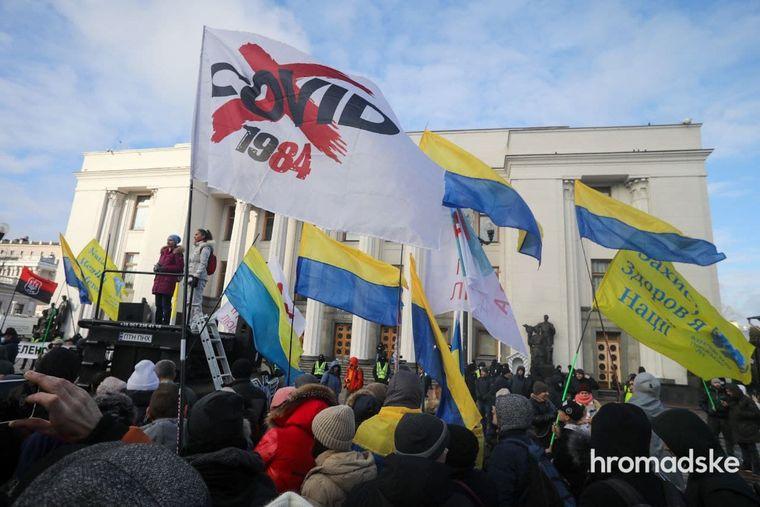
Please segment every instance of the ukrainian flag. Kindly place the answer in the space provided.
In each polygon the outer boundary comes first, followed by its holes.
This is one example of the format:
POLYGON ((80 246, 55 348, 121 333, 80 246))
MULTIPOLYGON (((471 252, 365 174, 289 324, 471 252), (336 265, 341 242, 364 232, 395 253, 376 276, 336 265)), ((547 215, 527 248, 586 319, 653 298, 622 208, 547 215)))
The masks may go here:
POLYGON ((303 373, 299 368, 299 363, 302 352, 302 347, 297 335, 292 332, 290 319, 285 309, 281 294, 263 258, 256 248, 252 246, 248 251, 225 291, 228 300, 252 329, 256 348, 266 359, 275 364, 283 371, 288 371, 288 358, 290 357, 291 382, 303 373))
POLYGON ((428 303, 416 270, 416 264, 412 256, 410 262, 412 302, 412 321, 415 355, 417 363, 441 386, 441 397, 437 415, 447 423, 462 425, 473 431, 482 442, 481 416, 473 399, 466 385, 465 380, 440 330, 428 303))
POLYGON ((80 266, 75 255, 71 251, 70 247, 62 234, 59 234, 60 244, 62 252, 63 266, 67 285, 77 289, 79 294, 80 304, 92 304, 87 287, 84 281, 84 277, 80 266))
POLYGON ((443 202, 444 206, 456 208, 469 208, 488 215, 495 224, 499 226, 519 229, 526 232, 518 247, 519 252, 541 260, 542 240, 539 226, 532 212, 526 203, 510 184, 498 175, 493 169, 470 153, 442 137, 426 130, 423 134, 419 144, 420 149, 437 164, 446 170, 445 177, 445 190, 443 202))
POLYGON ((454 322, 453 332, 451 342, 451 353, 459 367, 460 372, 464 375, 465 369, 465 365, 464 350, 462 344, 461 319, 459 317, 458 312, 454 322))
POLYGON ((725 254, 717 252, 715 245, 707 241, 688 237, 671 225, 649 214, 604 195, 576 180, 574 186, 576 215, 580 235, 608 248, 640 252, 655 260, 696 264, 704 266, 713 264, 726 258, 725 254))
POLYGON ((297 266, 296 292, 304 296, 343 310, 373 322, 389 326, 398 326, 399 301, 400 293, 399 286, 400 274, 399 269, 387 263, 379 261, 364 253, 334 240, 314 226, 304 223, 297 266))

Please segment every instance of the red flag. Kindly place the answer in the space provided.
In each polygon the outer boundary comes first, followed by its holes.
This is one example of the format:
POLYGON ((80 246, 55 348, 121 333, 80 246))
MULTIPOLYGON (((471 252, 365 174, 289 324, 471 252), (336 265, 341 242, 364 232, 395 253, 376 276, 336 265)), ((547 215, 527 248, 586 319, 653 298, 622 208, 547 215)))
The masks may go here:
POLYGON ((28 267, 24 267, 18 281, 16 288, 17 292, 46 303, 49 303, 57 287, 57 283, 33 273, 28 267))

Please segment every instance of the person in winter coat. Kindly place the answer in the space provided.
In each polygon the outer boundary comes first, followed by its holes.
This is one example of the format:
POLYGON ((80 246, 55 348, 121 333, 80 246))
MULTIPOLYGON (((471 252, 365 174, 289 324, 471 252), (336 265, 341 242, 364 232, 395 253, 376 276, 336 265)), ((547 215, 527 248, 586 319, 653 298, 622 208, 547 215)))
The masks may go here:
POLYGON ((532 391, 532 379, 526 376, 526 371, 524 366, 519 366, 516 370, 516 374, 512 377, 510 389, 512 394, 518 394, 523 396, 529 398, 532 391))
POLYGON ((263 505, 277 496, 274 485, 265 472, 264 463, 258 454, 249 450, 244 429, 244 401, 238 394, 225 391, 215 391, 201 398, 193 407, 187 420, 187 440, 183 454, 186 460, 202 477, 211 494, 212 504, 216 506, 224 505, 235 506, 263 505))
POLYGON ((703 391, 699 407, 707 413, 707 424, 717 439, 722 434, 725 441, 725 450, 728 455, 733 455, 734 451, 734 440, 729 421, 728 399, 726 393, 724 383, 718 378, 712 378, 706 392, 703 391))
POLYGON ((188 271, 190 278, 188 282, 192 289, 192 293, 190 317, 191 319, 198 315, 202 315, 202 310, 203 294, 208 278, 208 268, 209 260, 214 251, 214 243, 210 231, 203 229, 198 229, 194 234, 194 243, 190 253, 188 271))
POLYGON ((20 340, 16 329, 12 327, 8 327, 4 331, 0 345, 6 352, 7 360, 13 364, 18 353, 18 347, 20 340))
POLYGON ((350 357, 349 364, 344 381, 344 386, 349 394, 357 391, 363 387, 364 383, 363 371, 359 366, 358 358, 354 357, 350 357))
MULTIPOLYGON (((634 378, 633 389, 633 394, 628 402, 641 408, 645 412, 651 423, 652 419, 667 410, 660 400, 660 381, 652 373, 644 372, 639 374, 634 378)), ((653 432, 650 441, 650 456, 654 456, 661 460, 670 454, 657 434, 653 432)), ((671 482, 680 490, 684 490, 686 486, 683 476, 678 471, 668 472, 661 471, 659 476, 671 482)))
MULTIPOLYGON (((703 457, 708 459, 711 449, 715 457, 725 456, 718 439, 710 428, 692 411, 685 409, 670 409, 652 419, 653 430, 665 443, 675 456, 682 457, 692 455, 696 458, 703 457)), ((747 507, 760 505, 760 500, 753 490, 739 474, 726 472, 700 472, 695 471, 689 474, 684 496, 688 507, 747 507)))
POLYGON ((760 474, 760 458, 756 445, 760 440, 760 411, 754 401, 742 392, 737 384, 726 384, 726 391, 729 400, 723 402, 729 411, 729 421, 734 439, 741 449, 742 457, 742 469, 751 470, 753 474, 760 474))
POLYGON ((252 442, 256 443, 264 433, 264 419, 266 415, 267 407, 267 397, 265 393, 251 382, 251 376, 253 373, 253 366, 249 360, 245 358, 239 358, 231 365, 231 372, 234 380, 229 386, 231 389, 242 397, 244 401, 244 409, 245 417, 249 422, 251 429, 251 436, 252 442))
POLYGON ((561 427, 554 426, 554 432, 557 436, 552 451, 552 461, 559 472, 567 482, 571 493, 578 499, 587 481, 590 464, 590 431, 580 426, 579 422, 584 418, 584 408, 572 400, 566 400, 562 405, 559 411, 559 416, 561 427))
MULTIPOLYGON (((179 277, 172 275, 157 274, 154 279, 152 292, 155 296, 155 311, 154 322, 157 324, 170 324, 172 309, 172 299, 179 277)), ((154 272, 171 273, 182 274, 184 269, 183 249, 179 245, 181 238, 177 235, 170 235, 167 240, 167 244, 161 248, 158 261, 154 266, 154 272)))
POLYGON ((319 380, 321 380, 322 376, 326 373, 328 364, 324 355, 320 354, 317 359, 313 364, 311 374, 315 376, 319 380))
POLYGON ((145 424, 145 416, 152 394, 159 386, 159 381, 158 377, 155 373, 155 366, 152 361, 145 359, 140 361, 135 365, 134 370, 127 381, 127 389, 126 393, 134 402, 137 413, 136 424, 141 425, 145 424))
POLYGON ((548 387, 545 383, 538 381, 533 385, 533 389, 530 398, 530 402, 533 408, 534 415, 532 425, 535 440, 545 449, 548 448, 551 438, 551 429, 557 415, 557 409, 549 398, 549 391, 548 387))
POLYGON ((263 459, 267 473, 275 484, 278 494, 287 491, 299 491, 306 475, 315 465, 312 449, 314 442, 312 423, 316 415, 327 407, 337 405, 337 398, 332 390, 322 385, 308 384, 291 393, 287 400, 270 411, 267 421, 269 428, 257 445, 255 449, 263 459))
POLYGON ((151 422, 141 428, 142 430, 154 443, 163 445, 173 450, 176 449, 177 439, 177 419, 178 387, 172 384, 162 384, 152 393, 150 403, 146 412, 146 419, 151 422))
POLYGON ((592 393, 598 389, 598 383, 582 369, 575 369, 573 372, 573 377, 571 380, 568 393, 573 397, 579 393, 581 387, 586 387, 587 391, 592 393))
POLYGON ((312 432, 314 436, 314 446, 312 454, 315 458, 316 466, 308 472, 301 489, 301 495, 317 507, 342 506, 349 491, 356 486, 374 479, 378 475, 372 454, 368 451, 360 452, 351 450, 352 442, 355 433, 354 414, 349 406, 340 405, 323 409, 312 421, 312 432))
POLYGON ((379 383, 386 384, 388 383, 390 376, 390 365, 387 360, 385 354, 379 354, 375 362, 373 369, 373 373, 374 381, 379 383))
POLYGON ((491 390, 492 378, 488 375, 488 371, 484 366, 479 368, 479 375, 476 381, 476 404, 481 414, 486 420, 490 419, 491 407, 494 401, 491 395, 491 390))
POLYGON ((589 430, 591 422, 594 416, 601 407, 601 404, 593 397, 593 384, 584 378, 576 383, 576 392, 574 395, 573 400, 584 407, 584 418, 582 423, 589 430))
POLYGON ((399 369, 389 382, 387 393, 384 403, 378 414, 364 421, 357 429, 354 439, 354 443, 358 448, 373 452, 379 468, 384 464, 383 458, 394 452, 395 448, 394 433, 399 422, 406 413, 421 413, 420 407, 423 397, 422 388, 416 375, 408 369, 399 369))
POLYGON ((638 457, 648 457, 651 432, 651 425, 645 413, 638 407, 629 403, 608 403, 600 408, 594 417, 591 427, 591 446, 597 459, 608 461, 611 466, 605 470, 598 463, 591 482, 582 492, 579 505, 583 507, 621 507, 638 504, 643 505, 676 507, 684 504, 683 498, 676 487, 651 472, 641 471, 637 472, 620 470, 620 460, 605 460, 609 457, 628 458, 634 460, 638 457))
POLYGON ((358 485, 351 490, 346 499, 345 506, 368 507, 393 505, 398 506, 468 506, 475 505, 454 486, 449 468, 444 464, 448 444, 450 439, 447 424, 433 415, 421 413, 405 413, 394 429, 393 436, 395 451, 386 458, 384 466, 376 479, 358 485))
POLYGON ((382 404, 369 388, 365 387, 351 394, 346 401, 346 405, 352 409, 354 414, 355 426, 357 428, 366 420, 375 415, 380 411, 382 404))
POLYGON ((498 499, 496 493, 496 487, 484 471, 475 468, 476 461, 479 449, 479 443, 473 432, 463 426, 455 424, 448 424, 448 428, 450 437, 445 462, 449 469, 455 488, 463 495, 469 498, 474 505, 489 506, 498 506, 498 499))
POLYGON ((329 368, 321 378, 320 384, 328 387, 335 393, 336 399, 340 396, 341 390, 340 369, 340 365, 336 359, 330 363, 329 368))

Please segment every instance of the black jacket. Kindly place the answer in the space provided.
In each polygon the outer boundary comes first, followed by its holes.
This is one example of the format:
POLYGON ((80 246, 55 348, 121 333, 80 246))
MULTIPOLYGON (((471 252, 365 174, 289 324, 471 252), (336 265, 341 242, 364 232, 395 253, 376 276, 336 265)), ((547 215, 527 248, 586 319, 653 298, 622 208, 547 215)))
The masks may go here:
POLYGON ((530 439, 525 430, 510 430, 499 434, 500 441, 494 448, 489 459, 487 469, 488 476, 495 485, 499 505, 512 505, 514 501, 520 497, 520 493, 527 487, 529 459, 528 451, 525 447, 505 440, 514 438, 530 444, 530 439))
POLYGON ((513 375, 511 382, 511 390, 510 388, 512 394, 519 394, 527 398, 529 398, 532 391, 533 383, 532 379, 526 376, 524 377, 520 377, 517 375, 513 375))
POLYGON ((738 400, 734 399, 729 400, 729 422, 734 439, 738 443, 747 443, 760 442, 760 410, 751 398, 743 394, 738 400))
POLYGON ((671 507, 666 498, 665 487, 676 489, 655 475, 643 473, 637 474, 632 473, 624 474, 623 473, 598 477, 583 490, 579 503, 579 507, 629 507, 627 503, 606 480, 614 477, 623 481, 633 488, 643 499, 645 503, 654 507, 671 507))
POLYGON ((477 401, 482 402, 489 403, 493 403, 493 401, 490 397, 491 386, 492 382, 492 378, 488 376, 482 376, 476 380, 476 391, 477 401))
POLYGON ((568 483, 570 491, 578 500, 588 478, 588 471, 590 467, 590 436, 583 432, 567 428, 563 428, 555 442, 552 451, 552 460, 559 473, 563 476, 568 483))
POLYGON ((544 402, 539 402, 531 397, 530 400, 534 413, 533 423, 532 426, 538 442, 545 448, 549 447, 549 442, 551 438, 551 428, 557 416, 557 409, 550 399, 544 402))
POLYGON ((687 506, 692 507, 741 507, 760 506, 760 499, 748 484, 737 474, 722 473, 724 474, 691 474, 688 480, 685 495, 687 506))
POLYGON ((505 388, 510 389, 511 387, 511 381, 504 376, 500 375, 500 376, 493 378, 490 389, 489 393, 490 399, 495 401, 496 393, 501 389, 505 388))
POLYGON ((498 498, 496 492, 496 486, 484 471, 471 468, 464 469, 449 467, 451 472, 451 477, 454 482, 454 488, 465 496, 470 498, 474 495, 476 499, 475 503, 485 506, 494 506, 498 505, 498 498))
POLYGON ((267 408, 267 397, 265 393, 257 387, 248 379, 234 380, 230 387, 244 399, 244 414, 251 426, 253 440, 257 440, 263 433, 263 426, 267 408))
POLYGON ((376 479, 359 485, 350 491, 344 504, 345 507, 408 506, 412 507, 423 506, 474 506, 467 496, 459 492, 452 481, 449 468, 445 465, 429 459, 392 454, 386 458, 384 468, 376 479))
POLYGON ((711 386, 708 387, 712 403, 710 403, 710 400, 704 390, 701 391, 701 399, 699 405, 701 409, 705 411, 708 417, 722 419, 728 418, 729 408, 723 406, 721 402, 728 401, 728 397, 723 389, 718 390, 711 386))

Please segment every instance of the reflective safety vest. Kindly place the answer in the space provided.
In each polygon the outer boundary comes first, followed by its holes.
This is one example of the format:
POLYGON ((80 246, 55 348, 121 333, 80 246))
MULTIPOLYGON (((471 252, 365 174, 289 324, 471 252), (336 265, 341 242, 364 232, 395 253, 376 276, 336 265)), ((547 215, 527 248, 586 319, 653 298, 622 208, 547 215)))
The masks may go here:
POLYGON ((318 360, 315 364, 314 375, 317 376, 322 376, 326 372, 327 366, 327 362, 325 361, 321 362, 321 364, 318 360))
POLYGON ((383 364, 377 361, 375 365, 376 375, 379 380, 384 380, 387 378, 388 374, 388 361, 383 364))

